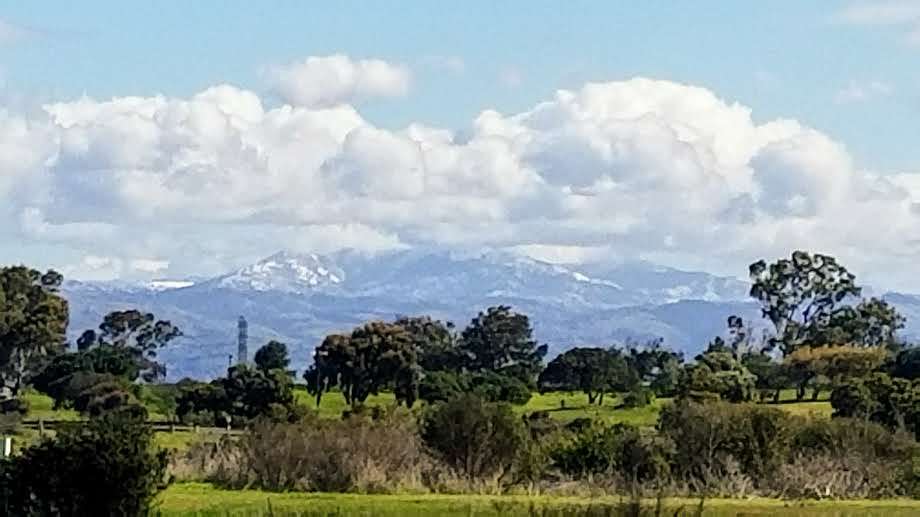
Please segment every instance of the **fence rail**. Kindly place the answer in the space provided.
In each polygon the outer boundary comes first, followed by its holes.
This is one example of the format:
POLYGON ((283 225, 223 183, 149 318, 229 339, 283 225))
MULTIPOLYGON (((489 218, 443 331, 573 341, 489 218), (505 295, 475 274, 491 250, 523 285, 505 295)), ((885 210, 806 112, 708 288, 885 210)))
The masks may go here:
MULTIPOLYGON (((160 421, 146 421, 145 423, 151 427, 154 432, 192 432, 197 433, 201 432, 225 434, 239 434, 241 430, 233 429, 229 429, 222 427, 207 427, 183 425, 160 421)), ((23 428, 41 430, 53 430, 64 426, 84 424, 89 420, 50 420, 39 419, 35 420, 21 420, 18 425, 23 428)))

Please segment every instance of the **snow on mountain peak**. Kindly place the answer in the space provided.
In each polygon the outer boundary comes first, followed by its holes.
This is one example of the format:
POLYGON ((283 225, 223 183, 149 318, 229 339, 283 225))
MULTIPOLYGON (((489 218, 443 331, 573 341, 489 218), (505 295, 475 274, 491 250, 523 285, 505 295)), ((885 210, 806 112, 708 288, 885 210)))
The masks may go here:
POLYGON ((345 273, 329 258, 312 253, 308 254, 299 254, 282 251, 271 256, 218 279, 218 286, 239 289, 249 289, 259 291, 279 291, 300 293, 340 284, 345 280, 345 273))

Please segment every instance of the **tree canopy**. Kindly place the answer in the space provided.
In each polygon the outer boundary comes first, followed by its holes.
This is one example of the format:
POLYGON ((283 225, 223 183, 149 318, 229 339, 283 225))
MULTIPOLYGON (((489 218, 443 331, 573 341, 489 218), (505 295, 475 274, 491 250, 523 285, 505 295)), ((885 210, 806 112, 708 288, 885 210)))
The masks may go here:
POLYGON ((65 348, 66 330, 69 315, 67 301, 58 293, 63 280, 61 275, 53 271, 44 273, 22 266, 0 268, 0 399, 11 399, 17 397, 28 377, 41 367, 42 359, 62 352, 65 348))
POLYGON ((546 345, 538 345, 532 336, 533 332, 529 319, 526 315, 517 313, 507 306, 496 306, 479 313, 461 334, 460 351, 464 354, 465 364, 470 371, 492 371, 514 376, 529 385, 533 385, 542 368, 542 360, 548 349, 546 345))
POLYGON ((638 375, 630 366, 623 354, 618 350, 593 347, 577 347, 564 352, 551 361, 539 376, 538 385, 541 390, 582 391, 588 396, 589 403, 602 402, 604 393, 629 390, 639 382, 638 375))

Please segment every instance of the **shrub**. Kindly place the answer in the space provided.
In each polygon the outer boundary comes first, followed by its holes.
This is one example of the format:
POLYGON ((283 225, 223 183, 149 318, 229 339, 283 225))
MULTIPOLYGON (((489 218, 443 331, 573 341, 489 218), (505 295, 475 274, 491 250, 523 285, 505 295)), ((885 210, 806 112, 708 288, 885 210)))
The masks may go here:
POLYGON ((116 412, 74 427, 60 429, 55 439, 48 439, 23 451, 21 455, 0 462, 0 499, 0 505, 7 515, 123 515, 128 516, 147 515, 155 493, 162 487, 167 463, 166 453, 154 448, 151 429, 135 418, 116 412))
POLYGON ((623 407, 628 408, 640 408, 649 405, 654 399, 654 392, 649 389, 642 387, 638 387, 626 393, 623 397, 623 407))
POLYGON ((643 436, 637 427, 624 424, 609 426, 594 424, 583 429, 549 453, 555 466, 568 475, 579 476, 602 474, 616 474, 626 480, 640 482, 657 478, 666 474, 669 470, 669 462, 673 447, 668 441, 652 436, 643 436))
POLYGON ((526 443, 524 424, 513 413, 509 405, 501 403, 491 403, 471 395, 459 397, 431 408, 424 416, 421 436, 431 450, 451 468, 471 480, 501 475, 509 471, 515 459, 526 443))
POLYGON ((527 403, 531 396, 531 391, 526 384, 517 378, 493 372, 467 373, 459 373, 444 371, 428 373, 421 381, 419 387, 419 398, 429 403, 444 402, 463 394, 472 393, 487 401, 494 402, 508 402, 513 404, 522 405, 527 403))
POLYGON ((282 423, 265 420, 257 421, 238 441, 223 444, 216 449, 200 448, 189 452, 185 462, 196 465, 212 481, 235 488, 252 487, 276 491, 298 490, 332 492, 393 492, 417 487, 421 483, 422 470, 427 464, 413 419, 404 412, 382 414, 378 420, 355 416, 344 420, 322 420, 311 415, 297 423, 282 423), (216 453, 217 460, 208 459, 216 453))
POLYGON ((720 402, 699 404, 688 401, 681 401, 663 408, 658 425, 658 430, 676 444, 675 466, 679 473, 691 479, 703 480, 708 476, 717 475, 727 464, 729 458, 737 461, 742 472, 751 478, 758 479, 775 471, 788 456, 795 429, 796 419, 779 409, 751 404, 735 404, 720 402))
POLYGON ((920 436, 920 382, 891 377, 883 373, 876 373, 863 378, 852 379, 837 386, 831 393, 831 401, 835 416, 865 418, 882 424, 891 429, 906 429, 913 432, 915 436, 920 436))
POLYGON ((421 380, 419 386, 419 398, 431 404, 439 402, 445 402, 453 398, 466 391, 467 386, 457 373, 449 371, 437 371, 435 372, 428 372, 421 380))

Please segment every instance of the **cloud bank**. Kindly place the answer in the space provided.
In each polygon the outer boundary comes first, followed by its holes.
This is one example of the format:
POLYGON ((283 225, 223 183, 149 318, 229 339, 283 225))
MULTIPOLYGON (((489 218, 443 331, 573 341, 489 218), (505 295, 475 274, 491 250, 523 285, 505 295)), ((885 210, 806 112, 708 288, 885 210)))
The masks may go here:
POLYGON ((54 245, 90 257, 67 271, 79 277, 106 271, 111 275, 212 273, 281 248, 326 251, 347 247, 376 250, 419 245, 511 248, 542 257, 580 259, 637 258, 743 274, 749 261, 787 255, 794 247, 833 253, 859 272, 880 272, 872 281, 919 287, 910 270, 920 253, 920 176, 861 171, 841 143, 792 119, 755 122, 750 109, 703 88, 647 78, 587 85, 562 91, 521 113, 482 112, 460 133, 418 122, 396 132, 373 125, 350 103, 357 97, 404 92, 409 78, 394 64, 334 57, 306 59, 277 74, 276 90, 286 102, 273 107, 253 91, 220 84, 188 98, 121 97, 108 100, 80 99, 45 105, 41 114, 26 115, 0 112, 0 203, 10 224, 1 234, 15 242, 54 245))

